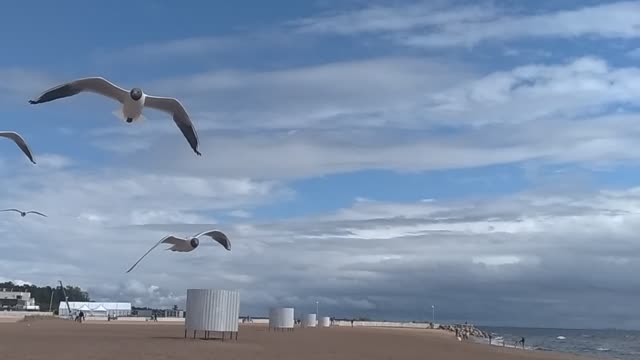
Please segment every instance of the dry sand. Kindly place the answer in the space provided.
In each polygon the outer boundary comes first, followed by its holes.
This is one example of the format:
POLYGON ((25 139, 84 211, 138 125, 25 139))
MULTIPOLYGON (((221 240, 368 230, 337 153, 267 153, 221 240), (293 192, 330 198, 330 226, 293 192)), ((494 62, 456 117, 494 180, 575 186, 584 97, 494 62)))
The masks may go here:
POLYGON ((52 319, 24 321, 13 323, 0 323, 0 359, 23 360, 114 360, 215 359, 236 360, 277 359, 281 360, 318 359, 372 360, 377 359, 465 359, 482 360, 523 359, 579 359, 575 357, 556 354, 510 349, 458 341, 450 334, 434 330, 406 330, 340 327, 296 329, 292 332, 269 332, 265 325, 241 325, 237 341, 227 339, 223 342, 219 340, 184 339, 184 325, 156 323, 86 322, 81 324, 66 320, 52 319))

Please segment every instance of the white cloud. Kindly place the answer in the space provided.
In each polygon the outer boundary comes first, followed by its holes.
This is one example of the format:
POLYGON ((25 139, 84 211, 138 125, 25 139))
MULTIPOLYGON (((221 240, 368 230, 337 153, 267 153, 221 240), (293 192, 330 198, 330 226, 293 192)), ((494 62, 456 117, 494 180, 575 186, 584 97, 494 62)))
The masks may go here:
POLYGON ((229 213, 230 217, 231 216, 239 218, 249 218, 253 215, 248 211, 244 210, 234 210, 229 213))
MULTIPOLYGON (((26 278, 37 283, 50 281, 51 270, 68 282, 90 289, 95 299, 130 300, 137 305, 184 306, 186 288, 208 286, 212 274, 222 274, 216 278, 217 287, 240 289, 243 295, 242 313, 264 314, 270 305, 285 303, 301 308, 320 298, 324 311, 335 316, 416 317, 408 309, 416 309, 424 298, 439 305, 442 318, 465 318, 470 321, 507 322, 517 315, 518 308, 511 306, 511 299, 520 298, 519 305, 534 305, 538 300, 568 305, 579 297, 587 305, 613 298, 622 308, 634 305, 624 300, 638 282, 628 277, 622 280, 620 274, 636 271, 640 266, 634 259, 640 248, 633 239, 640 228, 640 217, 634 212, 640 205, 640 189, 632 189, 557 196, 527 193, 472 202, 444 201, 393 203, 362 201, 333 214, 267 223, 250 222, 225 227, 235 247, 228 253, 215 243, 206 243, 196 252, 185 255, 158 250, 151 254, 129 275, 123 271, 160 237, 160 228, 133 226, 128 231, 85 224, 65 232, 64 241, 42 237, 58 225, 45 223, 35 226, 11 227, 20 234, 7 234, 9 243, 17 236, 30 238, 34 245, 30 250, 2 248, 0 270, 12 277, 26 278), (462 292, 475 299, 466 310, 446 306, 462 292), (501 308, 502 314, 485 314, 482 310, 489 303, 501 308), (114 236, 120 237, 118 248, 112 246, 114 236), (600 270, 597 274, 587 271, 596 264, 600 270), (22 261, 40 264, 24 268, 22 261), (534 294, 547 293, 545 300, 534 294), (88 266, 96 271, 80 271, 88 266)), ((545 311, 538 320, 529 319, 528 324, 556 324, 555 316, 562 314, 563 324, 582 326, 583 308, 561 306, 545 311)), ((614 313, 602 313, 604 324, 619 321, 614 313)), ((187 225, 187 232, 197 232, 203 226, 187 225)), ((637 325, 640 320, 628 319, 625 326, 637 325)))
POLYGON ((303 19, 292 23, 305 32, 349 34, 370 33, 381 33, 385 36, 405 45, 423 47, 472 46, 484 41, 504 41, 521 38, 560 38, 567 39, 579 37, 606 38, 637 38, 640 34, 640 20, 635 15, 640 9, 640 4, 631 0, 568 9, 564 8, 539 14, 527 14, 512 8, 502 8, 489 4, 469 6, 452 6, 441 3, 437 5, 426 2, 417 2, 392 6, 368 5, 363 8, 340 13, 303 19))
POLYGON ((301 32, 335 33, 348 35, 365 32, 380 32, 403 31, 432 26, 441 26, 452 23, 492 20, 496 15, 496 9, 490 6, 463 6, 455 8, 450 8, 443 6, 443 1, 437 2, 418 2, 408 3, 402 6, 391 6, 371 5, 362 9, 307 18, 289 22, 289 25, 298 27, 301 32))
POLYGON ((14 280, 1 277, 0 278, 0 283, 5 282, 11 282, 16 285, 19 286, 29 285, 33 285, 33 284, 27 281, 21 280, 14 280))
POLYGON ((33 207, 60 220, 64 219, 73 223, 79 218, 92 222, 105 222, 109 225, 118 225, 156 223, 201 223, 214 222, 208 212, 234 209, 240 206, 253 206, 290 195, 289 191, 280 184, 272 181, 256 181, 246 178, 204 177, 188 175, 160 175, 124 169, 107 169, 96 172, 80 170, 68 171, 50 171, 34 167, 17 173, 13 178, 0 179, 3 186, 1 191, 6 203, 11 203, 12 207, 33 207))
POLYGON ((121 56, 132 59, 146 57, 185 56, 185 57, 203 54, 212 51, 224 49, 232 44, 232 40, 227 38, 205 37, 191 37, 193 38, 177 39, 160 42, 142 44, 137 46, 124 49, 121 50, 121 56))
POLYGON ((35 159, 40 168, 60 169, 65 168, 73 164, 73 160, 65 156, 57 154, 41 154, 35 159))
POLYGON ((186 100, 193 118, 209 118, 212 123, 204 126, 240 128, 248 125, 275 128, 316 125, 324 127, 336 125, 336 121, 356 120, 363 125, 388 121, 374 116, 389 112, 401 110, 404 106, 412 104, 427 93, 451 86, 465 77, 467 71, 453 63, 444 64, 434 60, 399 57, 340 62, 282 70, 252 72, 225 70, 203 73, 156 82, 147 86, 157 93, 171 92, 186 100))
POLYGON ((587 56, 555 64, 532 64, 486 73, 472 72, 461 64, 447 64, 439 60, 400 57, 340 62, 282 70, 254 72, 223 70, 157 81, 149 84, 150 91, 163 93, 173 89, 190 110, 201 139, 202 158, 194 156, 172 120, 164 114, 148 112, 149 121, 129 126, 114 123, 113 127, 90 130, 89 141, 100 148, 112 151, 129 167, 173 176, 177 172, 207 177, 220 176, 272 179, 287 179, 374 168, 404 171, 462 168, 532 161, 557 163, 578 162, 597 167, 622 161, 637 161, 637 155, 627 150, 637 145, 633 107, 639 97, 640 70, 635 67, 614 67, 601 58, 587 56))
POLYGON ((432 117, 440 116, 450 121, 480 124, 489 123, 521 122, 552 118, 557 119, 574 119, 578 117, 588 118, 603 111, 609 106, 633 105, 640 94, 640 88, 637 84, 640 77, 640 71, 637 67, 612 68, 602 58, 588 57, 581 57, 565 63, 552 65, 529 65, 517 67, 509 71, 498 71, 430 96, 436 109, 425 109, 434 111, 432 117))

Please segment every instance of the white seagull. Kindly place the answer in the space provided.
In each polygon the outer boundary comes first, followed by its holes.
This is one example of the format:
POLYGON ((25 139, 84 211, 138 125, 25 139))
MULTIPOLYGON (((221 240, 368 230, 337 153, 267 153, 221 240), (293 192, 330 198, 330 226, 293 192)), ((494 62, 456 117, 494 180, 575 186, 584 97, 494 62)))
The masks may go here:
POLYGON ((11 131, 0 131, 0 137, 4 137, 14 141, 17 145, 29 159, 33 164, 37 164, 36 163, 33 158, 32 152, 30 148, 22 136, 15 132, 11 131))
POLYGON ((196 235, 188 239, 181 238, 171 235, 167 236, 162 239, 150 249, 135 263, 127 270, 127 274, 148 254, 161 243, 173 244, 173 246, 165 250, 181 252, 191 252, 199 246, 199 237, 204 236, 208 236, 222 245, 229 251, 231 250, 231 246, 230 241, 227 236, 223 232, 216 230, 207 230, 196 235))
POLYGON ((16 209, 15 209, 11 208, 13 209, 8 209, 0 210, 0 212, 4 212, 11 211, 19 213, 22 217, 25 217, 26 215, 31 213, 39 215, 45 217, 47 217, 48 216, 44 214, 36 211, 23 211, 16 209))
POLYGON ((29 104, 38 104, 47 102, 58 99, 72 96, 82 92, 93 92, 114 99, 122 104, 121 112, 116 115, 122 115, 122 119, 130 123, 143 117, 142 112, 144 107, 148 107, 163 111, 172 115, 174 121, 185 137, 193 150, 198 155, 202 154, 197 150, 199 142, 198 137, 195 129, 185 109, 177 99, 173 98, 152 96, 146 94, 139 88, 133 88, 129 91, 122 88, 101 77, 89 77, 75 80, 52 88, 46 91, 35 100, 29 100, 29 104))

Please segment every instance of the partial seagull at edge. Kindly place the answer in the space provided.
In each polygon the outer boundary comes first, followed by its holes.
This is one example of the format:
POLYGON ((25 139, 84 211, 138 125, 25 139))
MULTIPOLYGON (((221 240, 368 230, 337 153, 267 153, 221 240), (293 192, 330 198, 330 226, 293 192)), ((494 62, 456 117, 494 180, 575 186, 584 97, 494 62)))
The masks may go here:
POLYGON ((29 159, 33 164, 37 164, 34 160, 32 152, 29 146, 22 136, 16 132, 10 131, 0 131, 0 137, 4 137, 9 139, 13 141, 22 151, 29 159))
POLYGON ((79 79, 53 87, 47 90, 34 100, 29 100, 29 104, 40 104, 58 99, 68 97, 84 92, 92 92, 115 100, 122 104, 121 109, 116 110, 114 114, 128 123, 145 118, 142 114, 144 108, 147 107, 166 112, 172 115, 174 121, 186 139, 193 150, 198 155, 202 155, 198 150, 199 141, 197 133, 190 117, 181 103, 176 98, 163 97, 147 95, 139 88, 135 87, 128 91, 116 85, 102 77, 89 77, 79 79))
POLYGON ((47 217, 47 215, 37 211, 20 211, 22 210, 11 208, 13 209, 8 209, 0 210, 0 212, 8 212, 10 211, 19 213, 22 217, 24 217, 28 214, 34 214, 39 215, 45 217, 47 217))
POLYGON ((173 246, 165 250, 180 252, 189 252, 195 250, 199 245, 199 238, 203 236, 209 236, 215 241, 221 244, 226 250, 231 251, 231 246, 230 241, 226 234, 217 230, 207 230, 187 239, 178 237, 171 235, 165 237, 148 250, 148 251, 125 272, 128 273, 147 255, 161 243, 172 244, 173 246))

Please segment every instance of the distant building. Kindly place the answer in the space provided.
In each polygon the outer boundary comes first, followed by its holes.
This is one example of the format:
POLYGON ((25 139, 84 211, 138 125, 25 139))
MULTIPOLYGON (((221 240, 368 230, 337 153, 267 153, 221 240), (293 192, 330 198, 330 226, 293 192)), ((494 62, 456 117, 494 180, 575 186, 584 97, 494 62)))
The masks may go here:
POLYGON ((35 304, 35 298, 31 298, 30 292, 22 292, 12 291, 2 288, 4 289, 0 289, 0 310, 8 310, 27 311, 32 310, 37 311, 39 310, 39 306, 35 304))
POLYGON ((137 309, 132 311, 132 316, 145 317, 150 317, 155 314, 159 317, 169 317, 184 318, 186 313, 182 310, 170 309, 137 309))
POLYGON ((151 317, 153 314, 153 310, 149 309, 142 309, 138 310, 134 310, 133 314, 140 317, 151 317))
POLYGON ((185 312, 182 310, 170 309, 172 310, 163 310, 162 312, 164 316, 162 317, 169 317, 184 318, 185 316, 185 312))
MULTIPOLYGON (((81 310, 85 315, 87 317, 130 316, 132 310, 131 303, 127 302, 71 302, 70 300, 69 305, 72 314, 78 314, 81 310)), ((68 316, 69 312, 65 301, 61 301, 59 305, 58 314, 61 316, 68 316)))

